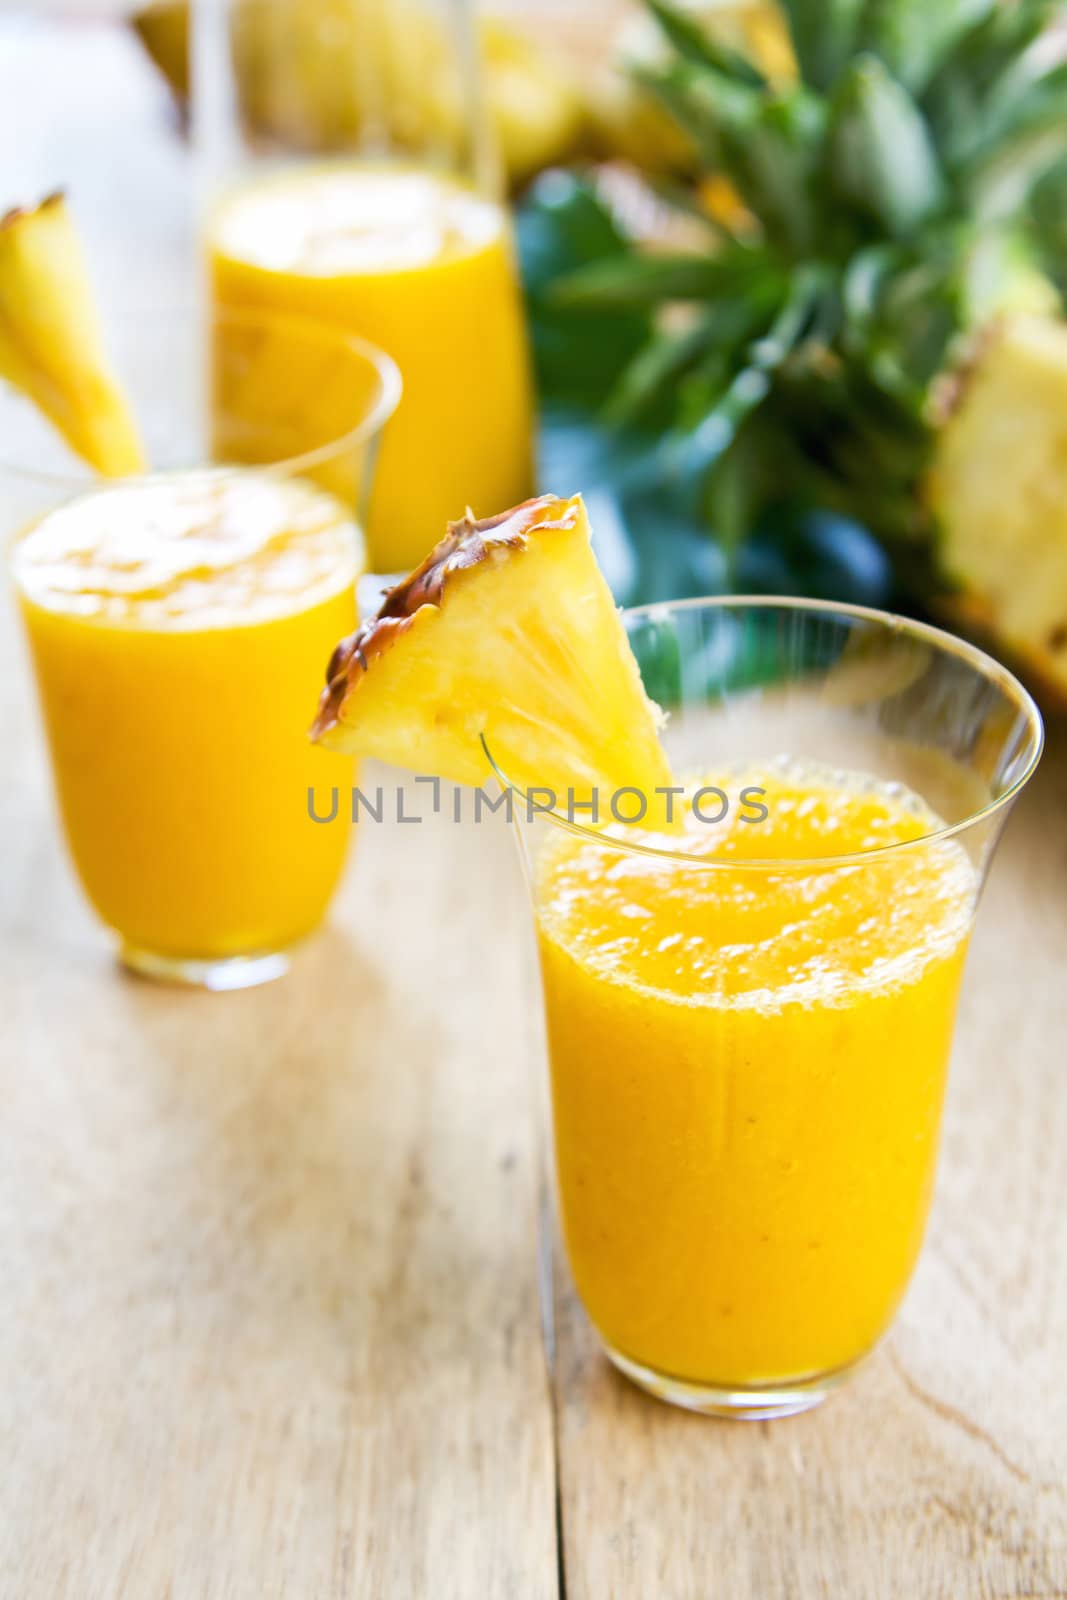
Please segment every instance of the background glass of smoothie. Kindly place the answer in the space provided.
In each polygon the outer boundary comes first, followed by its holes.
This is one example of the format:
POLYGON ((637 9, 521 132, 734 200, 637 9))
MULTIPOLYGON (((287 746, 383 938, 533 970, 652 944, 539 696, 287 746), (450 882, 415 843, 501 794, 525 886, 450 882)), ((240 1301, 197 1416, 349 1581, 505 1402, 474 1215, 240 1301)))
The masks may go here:
MULTIPOLYGON (((555 1177, 562 1236, 577 1291, 613 1363, 655 1395, 704 1413, 754 1417, 785 1415, 814 1405, 866 1355, 889 1326, 917 1260, 930 1202, 958 990, 978 894, 1006 814, 1041 754, 1041 719, 1025 690, 988 656, 936 630, 872 612, 802 602, 722 600, 656 606, 625 615, 648 691, 670 715, 665 744, 686 795, 674 798, 681 833, 653 833, 613 821, 604 795, 600 832, 558 811, 521 827, 540 950, 550 1076, 555 1177)), ((638 816, 640 796, 620 792, 615 810, 628 821, 638 816)))
POLYGON ((410 569, 469 505, 480 515, 523 500, 532 490, 532 404, 526 335, 509 221, 501 200, 481 80, 472 6, 452 0, 355 0, 313 16, 287 0, 225 0, 198 9, 192 113, 203 192, 205 247, 215 304, 298 313, 368 338, 392 355, 403 374, 404 394, 381 454, 367 525, 371 565, 380 573, 410 569))
POLYGON ((66 838, 86 895, 118 940, 123 962, 144 974, 225 990, 267 980, 286 970, 287 950, 320 921, 340 875, 350 832, 344 815, 328 826, 312 821, 307 792, 314 789, 318 814, 328 814, 331 787, 352 784, 352 763, 310 746, 305 727, 329 651, 356 620, 355 586, 365 559, 357 509, 369 490, 376 444, 400 393, 396 368, 374 348, 324 328, 242 312, 215 318, 206 374, 195 319, 184 315, 135 318, 116 327, 119 359, 155 471, 137 479, 93 480, 22 402, 7 393, 0 400, 9 465, 0 468, 16 527, 9 558, 33 661, 66 838), (284 386, 262 381, 281 337, 295 354, 284 386), (327 426, 318 406, 332 394, 327 426))

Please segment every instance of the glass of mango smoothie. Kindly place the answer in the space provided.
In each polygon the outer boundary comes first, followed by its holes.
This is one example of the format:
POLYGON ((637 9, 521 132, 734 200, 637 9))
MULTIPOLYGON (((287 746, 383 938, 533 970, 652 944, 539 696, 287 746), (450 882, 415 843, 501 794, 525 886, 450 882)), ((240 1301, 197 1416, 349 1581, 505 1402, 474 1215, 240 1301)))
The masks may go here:
POLYGON ((405 391, 382 450, 366 525, 371 564, 378 573, 406 570, 423 554, 428 534, 472 506, 480 513, 523 498, 532 486, 532 405, 526 334, 508 217, 500 197, 482 86, 472 5, 451 0, 227 0, 199 8, 192 113, 203 181, 204 239, 211 289, 217 306, 299 314, 369 339, 396 359, 405 391))
POLYGON ((289 948, 321 920, 342 869, 349 828, 317 825, 333 785, 352 783, 351 761, 308 745, 306 700, 321 677, 323 652, 355 622, 355 585, 365 562, 359 510, 369 488, 376 444, 400 393, 396 367, 375 348, 315 325, 235 311, 216 318, 208 374, 190 316, 135 318, 115 324, 121 362, 154 469, 148 475, 103 481, 89 476, 17 397, 3 395, 6 514, 17 528, 8 555, 33 663, 65 834, 81 884, 100 918, 115 934, 122 960, 139 973, 219 989, 245 987, 283 973, 289 948), (284 386, 273 362, 281 339, 290 355, 284 386), (242 710, 258 684, 264 702, 251 720, 242 710))
POLYGON ((494 773, 504 792, 480 798, 518 823, 540 950, 559 1222, 576 1289, 612 1362, 661 1398, 706 1413, 769 1418, 813 1406, 854 1368, 888 1328, 915 1266, 929 1208, 958 992, 978 895, 1006 815, 1039 760, 1043 728, 1031 698, 1006 670, 977 649, 928 626, 869 610, 787 599, 700 599, 620 613, 596 562, 583 498, 547 494, 486 519, 461 519, 331 657, 312 733, 324 745, 481 786, 494 773))
POLYGON ((600 797, 595 827, 586 806, 518 807, 540 951, 559 1223, 576 1290, 612 1362, 659 1397, 704 1413, 760 1418, 786 1415, 815 1405, 868 1354, 890 1324, 916 1264, 930 1203, 957 997, 978 894, 1007 811, 1040 758, 1041 722, 1031 699, 1009 673, 976 649, 931 628, 872 612, 799 601, 707 600, 635 610, 623 618, 648 693, 668 715, 664 743, 678 787, 669 800, 632 789, 600 797), (652 804, 671 808, 651 829, 652 804))

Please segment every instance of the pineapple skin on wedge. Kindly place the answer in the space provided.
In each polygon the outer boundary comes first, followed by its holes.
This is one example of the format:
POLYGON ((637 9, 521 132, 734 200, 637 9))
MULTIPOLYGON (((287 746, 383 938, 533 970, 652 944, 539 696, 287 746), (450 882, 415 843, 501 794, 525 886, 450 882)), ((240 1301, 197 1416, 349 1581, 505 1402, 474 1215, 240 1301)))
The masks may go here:
POLYGON ((146 465, 137 429, 118 383, 109 370, 101 328, 81 244, 62 196, 54 193, 34 208, 11 210, 0 219, 0 373, 48 417, 79 456, 105 477, 141 473, 146 465))
POLYGON ((962 374, 950 416, 939 434, 935 461, 925 488, 939 527, 941 566, 958 591, 946 607, 962 621, 990 634, 1060 701, 1067 703, 1067 325, 1056 318, 1015 317, 992 327, 978 342, 970 368, 962 374))
POLYGON ((329 746, 474 786, 493 776, 481 742, 483 735, 498 771, 521 790, 551 789, 560 810, 596 795, 605 813, 615 790, 631 786, 647 797, 649 826, 656 813, 655 789, 673 781, 656 732, 662 716, 646 694, 612 595, 595 561, 583 501, 544 496, 487 519, 456 521, 418 569, 385 596, 381 609, 334 651, 312 736, 329 746))

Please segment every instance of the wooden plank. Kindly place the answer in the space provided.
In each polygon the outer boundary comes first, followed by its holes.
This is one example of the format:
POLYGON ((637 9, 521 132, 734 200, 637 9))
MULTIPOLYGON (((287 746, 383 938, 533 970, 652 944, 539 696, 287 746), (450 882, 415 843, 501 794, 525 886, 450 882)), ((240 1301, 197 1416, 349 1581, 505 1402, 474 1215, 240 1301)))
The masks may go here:
MULTIPOLYGON (((269 1597, 554 1596, 556 1589, 554 1466, 535 1269, 536 1191, 522 1034, 516 1027, 525 905, 505 828, 368 827, 329 933, 310 943, 286 982, 256 993, 210 997, 156 989, 118 976, 61 858, 25 665, 5 599, 0 604, 0 1097, 0 1261, 3 1265, 0 1370, 0 1589, 2 1600, 265 1600, 269 1597)), ((0 134, 20 196, 69 184, 109 311, 131 300, 166 314, 192 273, 187 156, 176 137, 161 84, 125 30, 89 23, 69 29, 28 15, 0 19, 0 134)), ((18 520, 5 485, 4 522, 18 520)))
POLYGON ((556 1383, 567 1600, 846 1600, 1047 1600, 1067 1594, 1067 1059, 1067 726, 1055 728, 1044 766, 1011 823, 987 890, 968 970, 948 1105, 942 1165, 928 1244, 898 1323, 883 1348, 853 1383, 814 1414, 767 1424, 718 1423, 678 1414, 641 1396, 607 1367, 565 1285, 558 1289, 556 1383))
POLYGON ((504 828, 367 826, 331 929, 308 944, 285 982, 250 993, 207 997, 122 978, 68 878, 30 738, 26 675, 10 677, 10 628, 2 680, 19 688, 0 725, 0 744, 18 754, 0 809, 5 855, 0 911, 0 1259, 4 1264, 4 1314, 0 1321, 0 1594, 26 1600, 266 1599, 273 1596, 554 1596, 555 1518, 551 1413, 541 1342, 535 1266, 536 1178, 521 1031, 516 1027, 524 906, 504 828))

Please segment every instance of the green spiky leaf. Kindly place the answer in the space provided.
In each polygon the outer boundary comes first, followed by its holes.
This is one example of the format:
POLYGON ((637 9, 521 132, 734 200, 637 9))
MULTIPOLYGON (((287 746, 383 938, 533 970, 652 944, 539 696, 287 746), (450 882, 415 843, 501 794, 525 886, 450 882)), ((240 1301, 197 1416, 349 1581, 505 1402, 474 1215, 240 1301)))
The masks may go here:
MULTIPOLYGON (((646 318, 649 335, 601 392, 601 416, 643 429, 652 442, 643 460, 642 493, 650 506, 663 494, 675 520, 711 527, 725 558, 773 496, 824 506, 875 531, 908 573, 929 562, 933 521, 919 488, 934 452, 934 433, 954 363, 982 344, 972 336, 1004 313, 1055 314, 1061 303, 1049 273, 1067 285, 1067 0, 783 0, 802 79, 794 85, 771 83, 704 32, 683 0, 645 0, 667 42, 667 57, 634 73, 690 136, 710 175, 728 179, 744 205, 743 222, 708 229, 707 250, 673 258, 631 246, 577 272, 546 298, 580 335, 591 316, 646 318)), ((689 229, 708 191, 695 187, 684 199, 689 229)))
POLYGON ((652 318, 647 308, 624 313, 605 307, 570 310, 551 303, 556 280, 584 264, 633 256, 633 250, 589 181, 577 175, 557 172, 544 175, 531 190, 517 220, 517 234, 537 376, 543 392, 558 403, 596 405, 652 334, 652 318))
POLYGON ((788 23, 795 53, 805 82, 817 91, 826 92, 831 90, 855 49, 867 0, 782 0, 783 9, 788 23))
POLYGON ((1000 225, 1026 208, 1037 185, 1063 162, 1067 139, 1067 102, 1054 108, 1031 126, 1023 128, 992 150, 969 174, 969 189, 977 216, 987 225, 1000 225))
POLYGON ((693 254, 632 254, 604 258, 563 277, 553 285, 550 298, 555 307, 571 309, 590 306, 618 308, 648 307, 666 301, 709 298, 717 295, 735 293, 742 287, 743 267, 736 257, 719 258, 714 256, 693 254))
POLYGON ((728 165, 738 141, 746 139, 761 113, 761 95, 750 84, 738 82, 715 70, 698 68, 689 60, 680 58, 661 65, 635 67, 632 72, 636 82, 653 95, 693 140, 710 166, 728 165))
POLYGON ((844 75, 836 97, 829 143, 830 176, 836 196, 895 239, 913 234, 942 208, 946 198, 946 183, 927 124, 916 103, 876 56, 868 54, 856 58, 844 75))
POLYGON ((856 41, 857 48, 880 58, 889 73, 914 95, 920 95, 960 41, 989 16, 998 0, 868 0, 856 41))
POLYGON ((734 183, 746 205, 759 218, 766 234, 798 255, 812 249, 818 228, 813 190, 817 182, 827 118, 826 104, 804 89, 756 92, 750 85, 733 82, 721 74, 679 61, 662 68, 644 69, 640 78, 678 119, 714 163, 722 167, 734 183))
POLYGON ((689 13, 666 0, 647 0, 648 8, 656 19, 667 39, 680 56, 695 63, 730 75, 738 81, 753 87, 764 87, 767 81, 755 63, 717 40, 689 13))

